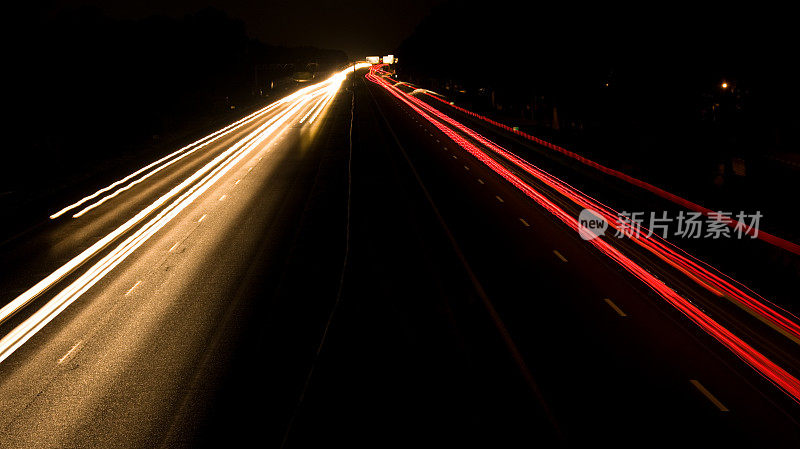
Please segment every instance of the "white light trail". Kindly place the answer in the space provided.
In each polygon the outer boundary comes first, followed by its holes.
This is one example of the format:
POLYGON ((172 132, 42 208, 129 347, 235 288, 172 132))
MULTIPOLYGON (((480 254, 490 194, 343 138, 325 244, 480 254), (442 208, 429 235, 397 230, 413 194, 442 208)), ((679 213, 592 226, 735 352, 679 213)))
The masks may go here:
POLYGON ((325 81, 303 89, 275 103, 290 103, 288 109, 271 118, 247 136, 236 143, 119 227, 101 239, 0 309, 0 324, 95 255, 158 209, 177 196, 175 200, 98 262, 31 316, 0 340, 0 363, 110 271, 210 187, 267 138, 285 130, 285 125, 296 119, 302 109, 308 102, 328 93, 331 85, 339 85, 351 67, 325 81))
MULTIPOLYGON (((260 110, 228 126, 179 149, 172 153, 148 165, 96 192, 64 208, 49 217, 53 219, 57 218, 67 212, 76 208, 110 190, 155 167, 156 169, 133 183, 136 184, 160 170, 182 158, 210 144, 242 126, 247 124, 281 104, 281 99, 260 110), (169 160, 177 155, 181 155, 180 158, 169 160)), ((119 193, 111 194, 97 203, 105 202, 106 199, 117 195, 119 193)), ((81 215, 92 206, 80 212, 81 215)), ((121 189, 126 190, 131 186, 121 189)))
MULTIPOLYGON (((351 67, 320 83, 306 87, 251 114, 228 126, 198 140, 148 165, 80 200, 64 208, 49 217, 55 219, 70 211, 79 207, 88 202, 144 173, 141 177, 107 195, 76 213, 72 218, 78 218, 86 213, 150 177, 181 159, 201 149, 260 118, 281 105, 293 102, 298 98, 319 89, 323 85, 336 83, 340 84, 348 72, 353 69, 351 67)), ((355 68, 365 68, 364 63, 358 63, 355 68)))
MULTIPOLYGON (((213 185, 254 149, 258 147, 269 137, 297 116, 300 109, 309 101, 320 94, 314 93, 300 98, 289 110, 259 127, 257 131, 251 134, 254 138, 242 140, 201 169, 169 193, 160 198, 143 212, 154 209, 153 205, 162 204, 173 197, 171 193, 180 191, 179 187, 190 184, 201 176, 206 175, 119 245, 110 253, 99 260, 86 272, 0 340, 0 363, 4 360, 77 299, 138 248, 213 185), (241 145, 246 140, 247 144, 241 145)), ((0 312, 0 322, 4 319, 3 312, 0 312)))

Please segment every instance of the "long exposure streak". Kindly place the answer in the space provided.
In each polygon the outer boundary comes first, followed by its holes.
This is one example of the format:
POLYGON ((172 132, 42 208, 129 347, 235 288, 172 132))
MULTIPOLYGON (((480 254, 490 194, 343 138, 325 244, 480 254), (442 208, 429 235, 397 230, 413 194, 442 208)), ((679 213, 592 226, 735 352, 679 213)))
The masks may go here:
MULTIPOLYGON (((588 166, 615 177, 652 193, 658 196, 692 211, 701 213, 707 216, 714 211, 646 182, 614 169, 605 166, 569 150, 514 128, 450 103, 437 94, 419 88, 418 91, 463 113, 477 118, 509 132, 513 133, 544 147, 554 150, 588 166)), ((760 229, 755 237, 784 250, 800 255, 800 245, 760 229)), ((720 220, 733 228, 740 224, 736 219, 721 217, 720 220)), ((749 235, 753 235, 753 231, 745 226, 745 232, 749 235)))
MULTIPOLYGON (((643 282, 661 297, 736 355, 760 374, 790 396, 795 401, 800 403, 800 381, 703 312, 689 300, 673 290, 602 238, 596 238, 588 242, 643 282)), ((374 72, 380 70, 380 66, 375 66, 367 75, 367 79, 382 87, 440 130, 461 147, 523 192, 573 230, 580 231, 577 220, 542 194, 445 124, 445 122, 452 124, 451 119, 418 99, 413 97, 394 87, 374 72)), ((467 127, 457 127, 463 132, 467 127)), ((470 137, 477 138, 477 134, 470 134, 470 137)), ((490 142, 480 141, 485 145, 490 142)))
MULTIPOLYGON (((223 152, 133 217, 0 309, 0 323, 4 322, 28 304, 138 225, 144 223, 109 253, 101 258, 85 272, 9 333, 0 339, 0 363, 4 360, 150 238, 256 149, 263 148, 267 139, 277 136, 290 125, 301 118, 306 106, 316 100, 326 100, 318 108, 319 102, 312 108, 317 116, 338 90, 352 66, 322 82, 306 87, 258 112, 195 143, 194 151, 216 138, 275 109, 277 104, 287 106, 223 152)), ((169 157, 179 155, 191 146, 180 149, 171 155, 143 168, 71 206, 76 207, 151 169, 157 170, 172 162, 169 157)))

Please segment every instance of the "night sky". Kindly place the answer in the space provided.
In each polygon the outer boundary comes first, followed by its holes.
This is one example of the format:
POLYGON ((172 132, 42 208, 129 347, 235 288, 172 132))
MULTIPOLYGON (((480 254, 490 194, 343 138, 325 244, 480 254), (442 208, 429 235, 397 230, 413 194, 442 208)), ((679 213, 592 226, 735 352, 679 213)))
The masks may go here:
POLYGON ((304 0, 261 1, 255 0, 149 0, 127 1, 99 0, 58 0, 53 5, 54 10, 85 5, 97 6, 114 18, 139 18, 151 15, 164 15, 178 17, 209 7, 214 7, 244 21, 250 36, 268 44, 292 46, 308 45, 317 47, 344 50, 352 59, 374 54, 385 54, 396 48, 401 42, 440 0, 410 0, 390 2, 377 2, 373 0, 344 0, 336 1, 304 0))

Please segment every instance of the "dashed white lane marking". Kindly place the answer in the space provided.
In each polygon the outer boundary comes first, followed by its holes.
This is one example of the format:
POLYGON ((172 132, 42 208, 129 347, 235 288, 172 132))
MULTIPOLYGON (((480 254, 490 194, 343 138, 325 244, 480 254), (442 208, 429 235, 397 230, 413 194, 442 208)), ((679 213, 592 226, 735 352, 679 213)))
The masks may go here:
POLYGON ((142 282, 143 281, 139 280, 125 293, 125 296, 129 296, 142 282))
POLYGON ((234 185, 238 185, 241 181, 241 179, 238 179, 234 184, 234 185))
POLYGON ((251 167, 248 168, 248 173, 252 171, 253 169, 252 165, 251 167))
POLYGON ((501 196, 495 195, 495 198, 499 201, 497 202, 503 203, 504 203, 504 202, 503 198, 499 197, 501 196))
POLYGON ((63 362, 78 349, 83 342, 83 340, 79 340, 76 344, 71 347, 69 351, 58 360, 57 364, 61 364, 63 362))
POLYGON ((519 221, 526 227, 530 227, 530 225, 525 219, 521 218, 519 218, 519 221))
POLYGON ((197 223, 199 223, 203 221, 207 216, 207 214, 203 214, 197 221, 197 223))
POLYGON ((435 140, 437 141, 435 142, 440 143, 440 140, 438 139, 435 140))
POLYGON ((604 298, 604 300, 618 315, 622 317, 626 317, 627 316, 625 312, 620 309, 612 300, 608 298, 604 298))
POLYGON ((568 261, 559 251, 555 250, 553 250, 553 253, 563 262, 568 262, 568 261))
POLYGON ((698 380, 692 379, 691 378, 690 382, 699 391, 711 402, 722 412, 727 412, 730 410, 703 386, 698 380))
POLYGON ((479 178, 476 180, 481 184, 485 184, 483 180, 479 178))
POLYGON ((452 155, 453 158, 456 159, 457 159, 457 156, 456 155, 452 155))
POLYGON ((224 194, 219 198, 219 201, 223 201, 227 196, 228 195, 224 194))
POLYGON ((465 170, 469 171, 470 169, 468 166, 464 165, 465 170))
POLYGON ((175 244, 167 251, 170 252, 171 252, 179 246, 180 242, 178 241, 179 242, 175 242, 175 244))

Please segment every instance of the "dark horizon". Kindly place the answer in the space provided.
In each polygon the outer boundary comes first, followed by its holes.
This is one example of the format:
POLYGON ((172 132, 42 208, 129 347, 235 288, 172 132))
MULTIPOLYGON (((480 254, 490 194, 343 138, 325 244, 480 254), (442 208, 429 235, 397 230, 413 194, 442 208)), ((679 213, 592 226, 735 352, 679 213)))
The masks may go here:
POLYGON ((315 1, 298 2, 290 1, 256 3, 245 0, 209 0, 205 1, 177 0, 134 2, 120 2, 109 0, 56 0, 50 2, 49 7, 39 7, 44 11, 53 12, 85 6, 95 6, 112 18, 123 19, 140 19, 152 16, 182 17, 210 7, 224 11, 232 17, 244 21, 249 36, 266 44, 293 47, 310 46, 321 48, 345 51, 351 59, 390 53, 406 38, 435 5, 440 4, 443 0, 415 0, 386 4, 365 0, 352 0, 341 2, 315 1))

